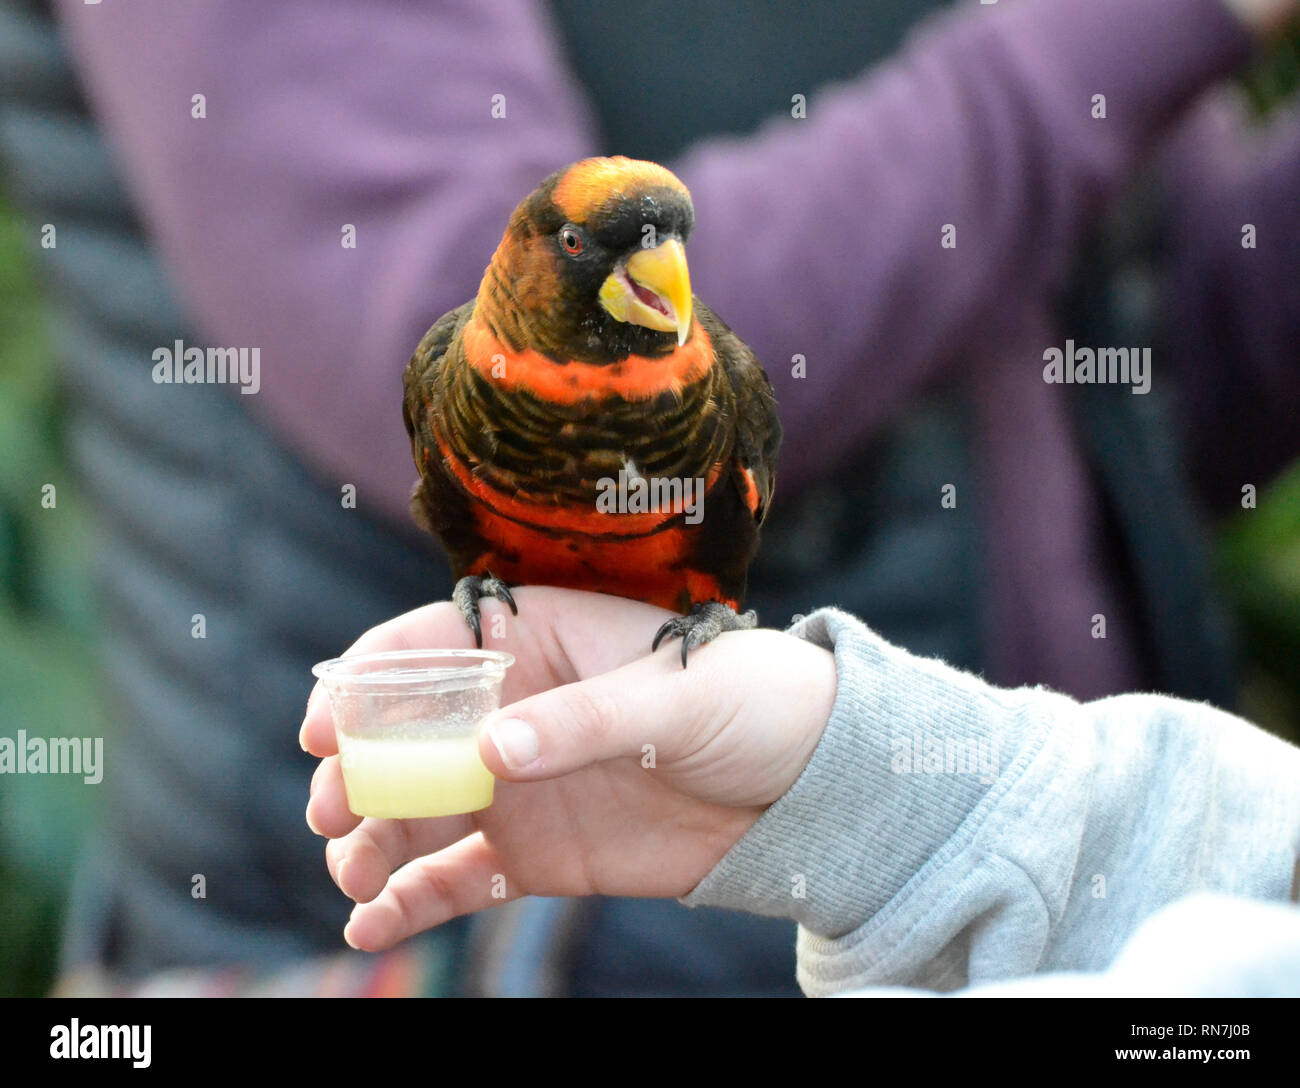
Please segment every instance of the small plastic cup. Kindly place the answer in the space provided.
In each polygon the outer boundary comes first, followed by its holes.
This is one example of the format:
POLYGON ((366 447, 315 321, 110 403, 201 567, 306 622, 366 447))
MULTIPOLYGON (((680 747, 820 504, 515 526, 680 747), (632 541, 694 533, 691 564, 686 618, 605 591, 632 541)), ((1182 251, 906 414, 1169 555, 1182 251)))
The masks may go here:
POLYGON ((423 818, 468 813, 488 807, 493 801, 495 779, 478 756, 477 727, 485 715, 498 708, 505 671, 516 659, 506 652, 462 650, 410 650, 351 656, 318 663, 311 670, 325 685, 330 700, 349 808, 357 816, 384 818, 423 818))

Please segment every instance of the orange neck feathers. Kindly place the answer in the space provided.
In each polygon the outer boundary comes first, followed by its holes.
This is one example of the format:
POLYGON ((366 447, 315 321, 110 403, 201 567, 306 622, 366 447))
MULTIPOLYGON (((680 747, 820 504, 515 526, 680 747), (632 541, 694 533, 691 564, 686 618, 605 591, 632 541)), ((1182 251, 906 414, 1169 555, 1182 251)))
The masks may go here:
POLYGON ((651 399, 664 393, 677 392, 706 376, 714 361, 714 352, 709 336, 697 321, 687 342, 663 357, 630 356, 607 365, 557 360, 531 349, 511 349, 475 312, 462 333, 467 363, 488 380, 508 391, 525 391, 546 402, 569 405, 616 396, 628 401, 651 399))

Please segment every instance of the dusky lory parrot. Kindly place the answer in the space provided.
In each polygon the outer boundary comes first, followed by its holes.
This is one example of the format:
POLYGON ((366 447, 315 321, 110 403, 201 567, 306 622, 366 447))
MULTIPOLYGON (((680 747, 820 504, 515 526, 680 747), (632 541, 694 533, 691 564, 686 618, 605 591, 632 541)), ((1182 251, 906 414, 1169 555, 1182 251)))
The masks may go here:
POLYGON ((457 580, 453 598, 482 645, 478 600, 493 595, 518 613, 508 585, 531 583, 591 590, 646 601, 681 613, 658 629, 651 650, 666 637, 682 637, 682 656, 723 632, 756 626, 753 612, 741 614, 750 564, 772 496, 781 431, 770 381, 748 347, 691 292, 685 249, 695 218, 690 193, 674 174, 657 164, 617 157, 584 159, 547 177, 515 210, 474 298, 438 319, 421 340, 404 375, 404 414, 421 479, 411 499, 415 520, 442 540, 457 580))

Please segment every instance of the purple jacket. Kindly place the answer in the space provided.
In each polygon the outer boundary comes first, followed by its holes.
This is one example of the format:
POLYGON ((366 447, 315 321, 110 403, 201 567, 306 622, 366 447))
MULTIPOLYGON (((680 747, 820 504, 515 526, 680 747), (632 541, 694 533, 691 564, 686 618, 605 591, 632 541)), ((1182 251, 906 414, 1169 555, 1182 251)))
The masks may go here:
MULTIPOLYGON (((1069 388, 1043 382, 1044 350, 1065 340, 1049 317, 1086 227, 1168 132, 1175 249, 1175 325, 1210 330, 1187 341, 1177 361, 1198 398, 1197 436, 1229 460, 1240 449, 1247 462, 1222 474, 1220 503, 1297 451, 1290 414, 1216 416, 1217 389, 1293 405, 1300 389, 1295 198, 1300 189, 1300 128, 1277 126, 1268 149, 1243 149, 1238 126, 1192 104, 1247 57, 1249 37, 1218 0, 1011 0, 968 7, 926 25, 895 60, 811 99, 805 119, 775 118, 753 138, 705 140, 671 165, 693 192, 698 224, 689 249, 695 291, 753 347, 775 383, 786 435, 779 491, 789 493, 850 458, 930 384, 961 375, 977 407, 979 471, 988 482, 988 581, 996 681, 1046 683, 1084 698, 1131 687, 1136 675, 1124 623, 1112 623, 1104 644, 1090 638, 1089 616, 1126 614, 1101 571, 1095 502, 1067 411, 1069 388), (1256 225, 1257 249, 1240 247, 1244 222, 1256 225), (793 355, 807 359, 807 378, 791 376, 793 355), (940 246, 945 224, 956 227, 956 248, 940 246), (1106 118, 1093 117, 1093 95, 1106 95, 1106 118), (1221 329, 1268 330, 1226 340, 1221 329)), ((357 484, 360 504, 404 523, 414 470, 397 414, 402 366, 432 320, 471 296, 514 204, 556 166, 598 152, 593 120, 541 4, 526 0, 362 4, 352 0, 105 5, 59 0, 72 48, 146 220, 204 333, 214 343, 261 348, 263 386, 252 407, 326 479, 357 484), (345 224, 356 226, 356 249, 340 245, 345 224), (192 117, 193 95, 205 95, 205 118, 192 117), (506 117, 491 116, 496 94, 505 95, 506 117)))

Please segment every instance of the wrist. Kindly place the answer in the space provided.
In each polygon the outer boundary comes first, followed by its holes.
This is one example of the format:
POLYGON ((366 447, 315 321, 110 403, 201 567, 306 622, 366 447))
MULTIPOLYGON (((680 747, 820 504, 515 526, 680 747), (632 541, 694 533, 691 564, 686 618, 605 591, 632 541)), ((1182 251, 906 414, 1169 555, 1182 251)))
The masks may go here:
POLYGON ((886 642, 850 615, 823 609, 791 631, 834 652, 838 684, 830 717, 801 775, 682 902, 688 905, 711 905, 794 919, 815 935, 834 938, 857 929, 903 891, 925 864, 951 841, 1004 775, 1013 778, 1020 774, 1044 739, 1042 716, 1025 712, 1024 699, 1070 701, 1047 693, 1003 692, 940 662, 915 657, 886 642), (961 767, 946 765, 960 755, 961 767))

